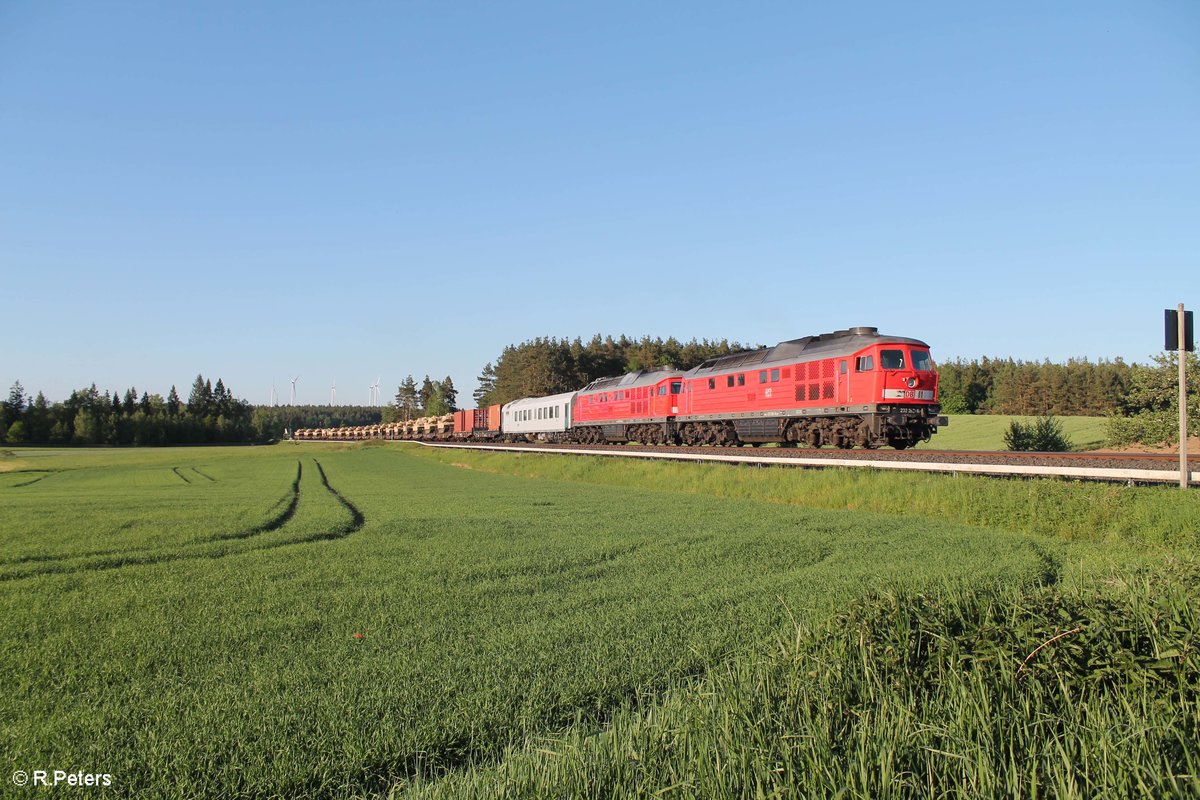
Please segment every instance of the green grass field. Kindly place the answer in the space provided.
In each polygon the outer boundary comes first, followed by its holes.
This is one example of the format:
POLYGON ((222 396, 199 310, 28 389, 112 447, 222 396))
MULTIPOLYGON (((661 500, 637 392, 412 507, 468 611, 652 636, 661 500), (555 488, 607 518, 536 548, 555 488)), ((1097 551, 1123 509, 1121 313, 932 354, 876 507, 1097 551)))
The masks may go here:
MULTIPOLYGON (((1027 423, 1034 421, 1037 417, 1021 416, 957 414, 949 416, 950 424, 937 432, 929 442, 917 446, 923 449, 988 451, 1006 450, 1004 436, 1013 421, 1017 420, 1027 423)), ((1063 431, 1075 450, 1089 450, 1104 446, 1106 437, 1105 417, 1077 417, 1065 416, 1055 418, 1061 423, 1063 431)))
MULTIPOLYGON (((1167 491, 930 477, 914 482, 879 474, 619 463, 615 461, 434 451, 412 446, 285 445, 271 447, 11 452, 0 457, 0 734, 12 770, 58 769, 112 774, 111 794, 154 797, 567 796, 831 796, 842 787, 853 797, 955 795, 1094 797, 1102 785, 1186 796, 1199 790, 1195 590, 1198 501, 1167 491), (1071 626, 1086 628, 1039 658, 1026 676, 1014 677, 1024 655, 1071 626), (1052 524, 1036 524, 1030 505, 1056 513, 1052 524), (957 499, 939 503, 931 496, 952 488, 957 499)), ((4 783, 15 798, 39 794, 4 783)))

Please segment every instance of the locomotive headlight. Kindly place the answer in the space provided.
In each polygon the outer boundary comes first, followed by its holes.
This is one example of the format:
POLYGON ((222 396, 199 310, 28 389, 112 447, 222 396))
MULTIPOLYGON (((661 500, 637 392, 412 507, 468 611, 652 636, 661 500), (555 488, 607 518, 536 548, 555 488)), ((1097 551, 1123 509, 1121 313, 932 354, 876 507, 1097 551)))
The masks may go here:
POLYGON ((918 382, 916 377, 909 376, 905 381, 906 385, 910 388, 915 388, 918 382))

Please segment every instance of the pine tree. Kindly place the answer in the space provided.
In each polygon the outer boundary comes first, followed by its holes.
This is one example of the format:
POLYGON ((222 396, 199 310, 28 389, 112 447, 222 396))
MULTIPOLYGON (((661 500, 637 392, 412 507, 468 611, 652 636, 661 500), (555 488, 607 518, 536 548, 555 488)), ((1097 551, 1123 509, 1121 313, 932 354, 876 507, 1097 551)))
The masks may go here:
POLYGON ((11 387, 8 398, 0 407, 0 423, 7 428, 20 418, 27 402, 25 391, 20 382, 16 381, 11 387))
POLYGON ((30 442, 49 442, 51 429, 51 407, 43 393, 39 391, 36 397, 28 406, 25 417, 30 442))
POLYGON ((440 394, 447 407, 447 411, 442 413, 448 413, 457 410, 457 391, 450 376, 446 376, 440 384, 440 394))
POLYGON ((439 381, 438 383, 430 382, 431 389, 429 397, 424 406, 424 413, 428 416, 441 416, 447 414, 452 410, 443 393, 443 386, 439 381))
POLYGON ((416 385, 412 375, 408 375, 398 388, 395 398, 395 404, 399 418, 405 420, 410 420, 416 417, 418 402, 416 385))
POLYGON ((218 416, 228 416, 231 396, 227 391, 222 379, 219 377, 213 392, 214 414, 218 416))
POLYGON ((427 374, 417 395, 420 412, 425 415, 430 415, 429 407, 430 403, 436 392, 435 386, 427 374))
POLYGON ((492 363, 488 362, 484 367, 478 379, 479 384, 472 395, 475 402, 478 407, 483 407, 491 404, 491 400, 496 388, 496 374, 492 363))
POLYGON ((181 401, 177 391, 176 387, 172 384, 167 400, 167 411, 169 416, 174 416, 178 415, 181 405, 181 401))
POLYGON ((211 411, 213 396, 211 382, 205 380, 203 376, 198 374, 194 382, 187 404, 187 410, 190 415, 199 418, 207 417, 211 411))

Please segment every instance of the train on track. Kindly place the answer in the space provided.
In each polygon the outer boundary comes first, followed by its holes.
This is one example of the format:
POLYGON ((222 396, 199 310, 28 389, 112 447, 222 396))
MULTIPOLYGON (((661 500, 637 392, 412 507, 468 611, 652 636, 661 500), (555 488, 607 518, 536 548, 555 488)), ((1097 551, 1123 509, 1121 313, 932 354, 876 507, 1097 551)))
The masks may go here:
POLYGON ((919 339, 881 335, 875 327, 856 327, 715 358, 686 371, 664 367, 595 380, 577 391, 419 419, 368 426, 295 430, 294 439, 348 441, 375 439, 407 440, 543 441, 561 443, 628 443, 732 446, 766 443, 800 446, 824 446, 905 449, 934 435, 948 420, 939 414, 938 379, 928 345, 919 339))

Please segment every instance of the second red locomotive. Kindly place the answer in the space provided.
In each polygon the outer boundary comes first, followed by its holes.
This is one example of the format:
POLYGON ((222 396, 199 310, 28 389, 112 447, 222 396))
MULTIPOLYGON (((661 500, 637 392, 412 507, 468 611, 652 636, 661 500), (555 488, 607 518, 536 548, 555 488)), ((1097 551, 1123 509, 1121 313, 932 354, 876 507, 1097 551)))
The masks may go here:
POLYGON ((726 445, 773 442, 799 445, 876 448, 887 444, 899 450, 929 439, 947 419, 938 415, 937 378, 927 343, 916 339, 880 335, 874 327, 862 327, 782 342, 772 347, 715 358, 685 372, 671 370, 647 371, 595 381, 577 393, 572 425, 575 439, 586 442, 639 442, 726 445))

